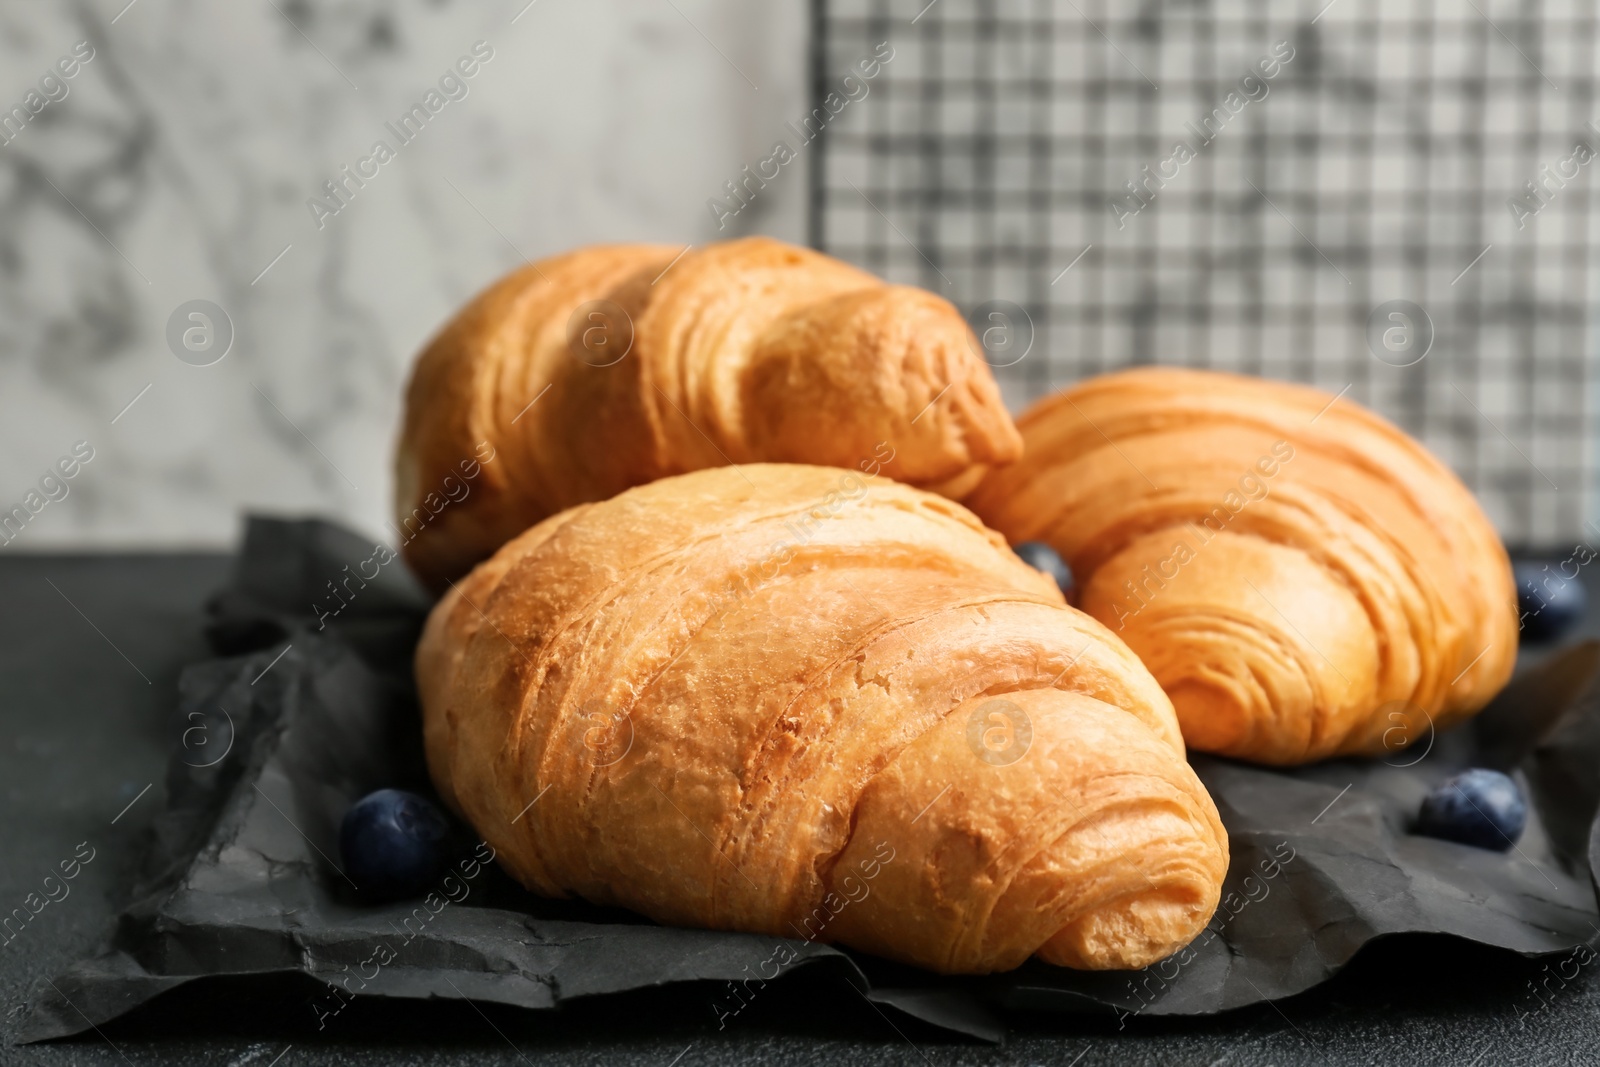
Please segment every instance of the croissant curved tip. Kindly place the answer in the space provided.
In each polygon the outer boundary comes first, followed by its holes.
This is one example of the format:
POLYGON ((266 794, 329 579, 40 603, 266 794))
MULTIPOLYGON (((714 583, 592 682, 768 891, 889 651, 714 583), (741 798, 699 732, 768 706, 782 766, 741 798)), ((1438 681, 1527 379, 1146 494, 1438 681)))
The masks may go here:
POLYGON ((1094 970, 1138 970, 1170 957, 1192 942, 1215 912, 1220 894, 1215 884, 1194 883, 1135 894, 1105 904, 1080 917, 1045 943, 1036 954, 1042 961, 1068 968, 1094 970))

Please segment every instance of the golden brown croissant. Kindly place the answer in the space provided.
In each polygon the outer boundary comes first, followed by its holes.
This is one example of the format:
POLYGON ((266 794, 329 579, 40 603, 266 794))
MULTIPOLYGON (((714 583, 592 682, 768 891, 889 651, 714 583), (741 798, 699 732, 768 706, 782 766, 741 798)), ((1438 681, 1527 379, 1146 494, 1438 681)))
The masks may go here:
POLYGON ((1340 754, 1394 751, 1479 710, 1506 681, 1514 665, 1518 626, 1509 560, 1493 528, 1465 487, 1417 442, 1372 412, 1310 388, 1211 372, 1151 367, 1093 378, 1036 404, 1019 421, 1027 447, 1023 462, 987 477, 967 505, 1013 541, 1044 540, 1062 554, 1082 583, 1081 607, 1116 631, 1144 660, 1172 698, 1189 746, 1273 764, 1294 764, 1340 754))
POLYGON ((986 466, 1013 461, 1021 444, 977 343, 956 308, 921 289, 891 285, 827 256, 764 238, 748 238, 686 252, 659 246, 598 246, 552 257, 512 273, 475 299, 431 343, 417 362, 409 387, 397 464, 397 520, 407 562, 436 590, 548 514, 665 476, 713 466, 762 460, 854 467, 876 453, 888 477, 956 495, 973 487, 986 466))
POLYGON ((1212 802, 1187 764, 1171 703, 1129 649, 1092 618, 1065 606, 1059 591, 956 503, 885 479, 813 466, 762 464, 712 469, 656 482, 548 519, 511 542, 450 590, 431 615, 416 659, 430 769, 442 796, 485 836, 514 876, 536 892, 628 907, 663 922, 835 941, 948 973, 1013 968, 1031 955, 1077 968, 1139 968, 1191 941, 1215 910, 1227 862, 1226 837, 1212 802))

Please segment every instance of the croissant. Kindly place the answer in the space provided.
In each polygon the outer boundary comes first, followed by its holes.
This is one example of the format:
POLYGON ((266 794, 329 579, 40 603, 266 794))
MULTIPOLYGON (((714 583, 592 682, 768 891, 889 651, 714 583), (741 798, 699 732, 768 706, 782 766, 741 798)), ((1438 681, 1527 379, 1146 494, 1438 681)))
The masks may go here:
POLYGON ((763 460, 853 467, 877 454, 888 477, 958 496, 975 485, 987 466, 1014 461, 1022 447, 976 339, 952 304, 921 289, 892 285, 827 256, 764 238, 747 238, 683 253, 660 245, 593 246, 533 263, 501 279, 462 310, 422 352, 409 383, 397 462, 397 528, 410 567, 436 591, 537 521, 575 504, 602 499, 657 478, 714 466, 763 460))
POLYGON ((1073 968, 1139 968, 1186 945, 1213 915, 1227 863, 1227 840, 1213 803, 1187 764, 1172 705, 1136 657, 1098 622, 1065 605, 1058 590, 957 503, 886 479, 814 466, 760 464, 712 469, 663 480, 557 514, 512 540, 448 592, 430 616, 416 657, 429 767, 442 797, 489 841, 510 873, 534 892, 630 908, 661 922, 838 942, 942 972, 986 972, 1014 967, 1031 955, 1073 968))
POLYGON ((1090 379, 1036 404, 1018 420, 1027 446, 1023 462, 985 478, 967 505, 1012 541, 1046 540, 1067 560, 1082 584, 1080 606, 1122 637, 1151 669, 1174 703, 1186 742, 1197 749, 1272 764, 1297 764, 1336 755, 1394 752, 1476 712, 1504 685, 1514 666, 1518 628, 1510 563, 1496 533, 1468 490, 1420 444, 1368 409, 1310 388, 1204 371, 1149 367, 1090 379))

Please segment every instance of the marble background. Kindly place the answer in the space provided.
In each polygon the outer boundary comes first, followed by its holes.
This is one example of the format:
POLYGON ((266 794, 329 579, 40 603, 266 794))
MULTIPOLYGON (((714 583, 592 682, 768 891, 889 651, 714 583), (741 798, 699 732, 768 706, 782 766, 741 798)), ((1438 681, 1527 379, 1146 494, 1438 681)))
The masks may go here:
MULTIPOLYGON (((404 379, 414 353, 460 303, 521 260, 604 239, 699 243, 717 234, 706 200, 804 110, 806 11, 802 0, 742 4, 733 0, 138 0, 66 0, 0 6, 0 119, 83 41, 93 56, 0 150, 0 511, 19 503, 57 459, 87 440, 94 458, 8 547, 9 552, 75 546, 220 546, 233 541, 243 509, 331 515, 376 534, 391 499, 390 458, 404 379), (320 227, 306 201, 371 149, 393 123, 480 40, 493 54, 452 101, 320 227), (168 347, 167 325, 175 310, 193 299, 220 305, 235 329, 229 354, 209 367, 181 362, 168 347)), ((793 166, 727 229, 804 240, 805 168, 793 166)))

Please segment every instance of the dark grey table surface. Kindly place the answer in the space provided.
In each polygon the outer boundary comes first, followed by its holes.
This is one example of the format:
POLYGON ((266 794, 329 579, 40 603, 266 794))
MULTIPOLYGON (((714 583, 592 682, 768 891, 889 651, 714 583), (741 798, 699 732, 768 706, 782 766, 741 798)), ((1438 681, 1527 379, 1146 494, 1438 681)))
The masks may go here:
POLYGON ((15 1046, 17 1024, 31 987, 95 950, 111 924, 161 798, 164 767, 181 742, 168 732, 178 670, 208 653, 201 636, 202 602, 223 580, 229 560, 223 555, 8 555, 0 560, 0 910, 8 913, 84 841, 96 851, 67 898, 46 907, 15 940, 0 947, 0 994, 5 1002, 0 1064, 196 1064, 296 1067, 313 1064, 629 1064, 686 1067, 731 1063, 1002 1064, 1188 1064, 1239 1067, 1298 1064, 1499 1065, 1600 1063, 1600 983, 1587 973, 1560 984, 1539 963, 1437 940, 1401 939, 1372 945, 1337 979, 1295 999, 1203 1020, 1134 1019, 1120 1032, 1113 1020, 1016 1015, 1006 1044, 996 1047, 953 1040, 897 1015, 888 1018, 855 995, 800 973, 719 1032, 703 991, 689 987, 541 1013, 442 1003, 358 1001, 320 1034, 303 1008, 308 989, 281 981, 188 988, 82 1039, 42 1045, 15 1046))

